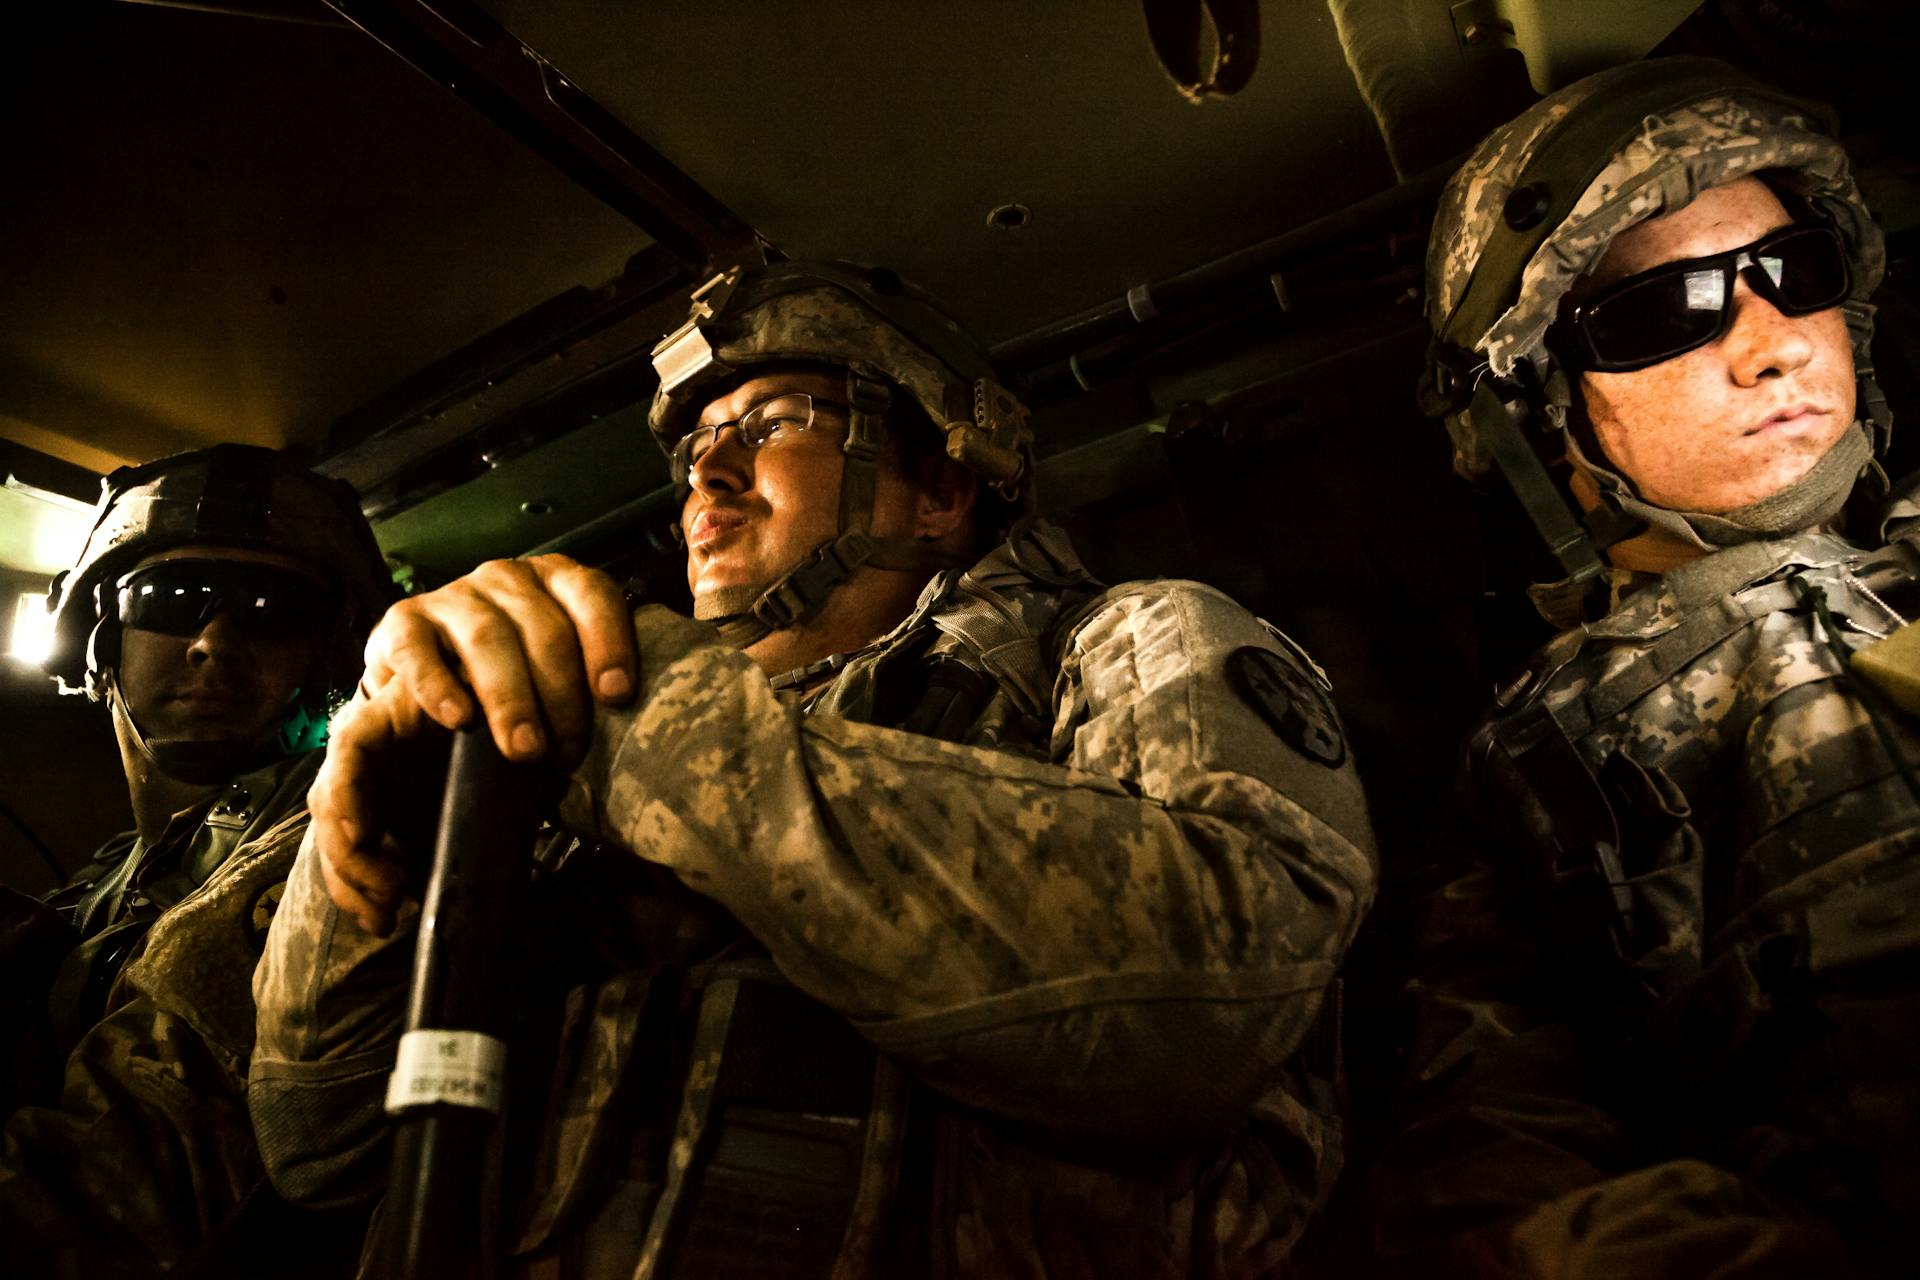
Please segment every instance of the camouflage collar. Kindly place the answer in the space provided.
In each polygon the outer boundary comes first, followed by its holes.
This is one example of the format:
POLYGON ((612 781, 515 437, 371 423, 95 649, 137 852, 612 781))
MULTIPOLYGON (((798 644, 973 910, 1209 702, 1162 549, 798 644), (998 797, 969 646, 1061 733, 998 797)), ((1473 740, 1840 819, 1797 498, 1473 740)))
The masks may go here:
POLYGON ((1079 560, 1064 531, 1054 524, 1033 517, 1019 521, 1007 537, 968 569, 947 569, 934 574, 906 617, 888 632, 859 648, 832 655, 815 664, 776 676, 771 682, 776 689, 804 688, 821 674, 837 672, 855 658, 879 650, 890 649, 927 624, 963 582, 993 589, 1036 580, 1059 587, 1096 581, 1079 560))
POLYGON ((1862 557, 1862 549, 1834 534, 1810 532, 1786 538, 1744 544, 1708 554, 1649 582, 1645 588, 1631 593, 1615 611, 1584 628, 1586 636, 1605 639, 1653 639, 1677 628, 1688 614, 1793 569, 1825 569, 1862 557))

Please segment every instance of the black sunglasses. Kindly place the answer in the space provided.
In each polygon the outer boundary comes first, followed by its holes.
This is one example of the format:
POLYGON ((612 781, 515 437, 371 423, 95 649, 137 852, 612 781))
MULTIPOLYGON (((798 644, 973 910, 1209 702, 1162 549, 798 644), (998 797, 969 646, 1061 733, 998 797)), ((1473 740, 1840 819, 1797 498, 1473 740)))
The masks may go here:
POLYGON ((118 619, 124 627, 177 636, 195 636, 220 613, 257 636, 274 639, 298 639, 320 635, 330 627, 339 609, 340 596, 306 575, 287 568, 254 562, 182 559, 157 563, 130 573, 116 583, 118 619))
POLYGON ((1803 316, 1839 305, 1852 286, 1845 250, 1836 230, 1827 226, 1788 226, 1741 247, 1713 255, 1669 263, 1633 275, 1570 309, 1551 331, 1554 350, 1571 369, 1624 373, 1649 367, 1705 345, 1723 336, 1731 325, 1735 279, 1744 277, 1754 292, 1787 316, 1803 316))

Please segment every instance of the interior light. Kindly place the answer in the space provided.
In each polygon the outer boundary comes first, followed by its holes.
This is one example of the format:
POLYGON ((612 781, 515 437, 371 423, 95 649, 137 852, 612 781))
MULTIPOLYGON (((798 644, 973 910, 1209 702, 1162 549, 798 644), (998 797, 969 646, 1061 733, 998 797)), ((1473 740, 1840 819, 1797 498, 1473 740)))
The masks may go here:
POLYGON ((48 595, 44 593, 23 593, 17 599, 9 637, 8 656, 37 666, 44 660, 50 649, 53 636, 53 619, 47 608, 48 595))
POLYGON ((81 515, 91 515, 94 504, 24 482, 10 472, 5 475, 3 487, 52 506, 81 515))

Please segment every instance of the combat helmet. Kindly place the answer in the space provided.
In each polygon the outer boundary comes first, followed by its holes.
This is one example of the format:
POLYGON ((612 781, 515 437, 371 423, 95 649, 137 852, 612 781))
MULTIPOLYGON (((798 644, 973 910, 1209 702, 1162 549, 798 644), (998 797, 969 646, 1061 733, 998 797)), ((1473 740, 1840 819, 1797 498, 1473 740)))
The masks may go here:
MULTIPOLYGON (((340 593, 341 608, 326 650, 290 715, 304 726, 323 726, 328 702, 355 683, 368 630, 397 592, 350 483, 314 474, 272 449, 236 444, 222 444, 114 471, 104 479, 93 525, 75 566, 54 578, 49 601, 54 633, 43 667, 66 693, 85 692, 94 699, 115 696, 114 675, 119 649, 119 622, 113 598, 118 580, 146 556, 185 546, 228 547, 280 553, 301 561, 340 593)), ((311 729, 304 744, 297 729, 285 746, 311 745, 311 729)))
POLYGON ((781 262, 719 274, 693 295, 690 318, 655 347, 652 359, 660 380, 649 413, 649 429, 668 456, 697 423, 698 414, 718 385, 762 366, 799 361, 845 367, 850 426, 844 452, 837 534, 750 598, 724 602, 719 627, 729 642, 744 646, 816 614, 832 592, 861 566, 931 572, 961 565, 961 560, 908 538, 875 538, 870 530, 877 464, 895 394, 908 396, 944 434, 946 454, 973 472, 1005 503, 1031 505, 1032 441, 1025 408, 998 380, 983 349, 950 317, 889 271, 850 264, 781 262))
POLYGON ((1500 471, 1567 577, 1534 593, 1574 597, 1602 575, 1596 549, 1652 525, 1706 549, 1789 531, 1762 520, 1668 510, 1644 501, 1628 480, 1582 452, 1568 414, 1575 400, 1570 374, 1552 350, 1550 332, 1574 283, 1598 264, 1615 237, 1634 225, 1684 207, 1701 191, 1757 174, 1839 232, 1849 259, 1851 291, 1842 305, 1852 341, 1861 423, 1801 483, 1803 502, 1769 500, 1769 516, 1802 527, 1834 515, 1857 479, 1886 450, 1892 422, 1874 378, 1869 352, 1872 308, 1866 301, 1886 269, 1883 238, 1855 187, 1846 157, 1823 110, 1708 58, 1662 58, 1605 70, 1549 95, 1485 139, 1445 188, 1433 224, 1427 263, 1427 311, 1435 336, 1421 395, 1424 410, 1447 421, 1457 472, 1474 479, 1500 471), (1604 504, 1582 524, 1547 471, 1541 455, 1572 459, 1593 473, 1604 504))

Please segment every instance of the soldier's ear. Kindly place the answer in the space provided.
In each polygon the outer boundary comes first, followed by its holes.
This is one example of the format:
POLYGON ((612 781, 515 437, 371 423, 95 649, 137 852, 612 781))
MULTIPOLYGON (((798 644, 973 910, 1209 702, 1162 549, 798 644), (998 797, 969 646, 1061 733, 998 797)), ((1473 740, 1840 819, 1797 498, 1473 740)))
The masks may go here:
POLYGON ((968 523, 979 495, 979 478, 975 473, 949 458, 941 457, 929 469, 925 481, 915 487, 913 537, 925 541, 940 541, 962 529, 968 523))

